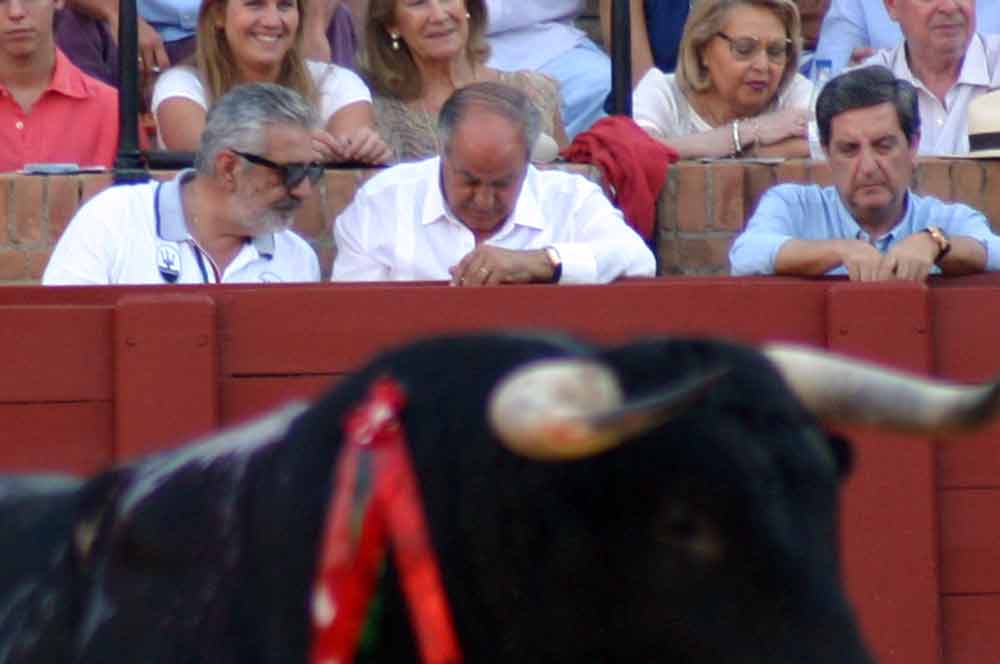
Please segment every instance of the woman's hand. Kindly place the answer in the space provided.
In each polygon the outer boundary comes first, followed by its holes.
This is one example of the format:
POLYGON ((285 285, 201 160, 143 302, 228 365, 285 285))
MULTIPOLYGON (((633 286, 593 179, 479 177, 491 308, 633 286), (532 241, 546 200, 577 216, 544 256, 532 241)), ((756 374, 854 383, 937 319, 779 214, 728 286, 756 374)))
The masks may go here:
POLYGON ((808 138, 808 112, 803 109, 786 109, 761 115, 750 120, 755 133, 747 139, 756 141, 757 145, 769 145, 791 138, 808 138))
POLYGON ((377 132, 370 127, 363 126, 341 135, 333 135, 323 130, 317 130, 313 135, 313 147, 319 161, 329 161, 338 162, 353 161, 369 164, 385 164, 391 162, 393 155, 392 151, 377 132))

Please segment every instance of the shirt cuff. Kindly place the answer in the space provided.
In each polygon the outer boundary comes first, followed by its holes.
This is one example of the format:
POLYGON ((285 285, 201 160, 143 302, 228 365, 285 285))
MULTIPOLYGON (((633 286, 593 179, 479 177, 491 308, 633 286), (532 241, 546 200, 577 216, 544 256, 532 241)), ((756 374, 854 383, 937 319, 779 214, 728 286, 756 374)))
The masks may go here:
POLYGON ((592 250, 587 245, 576 243, 558 243, 552 245, 559 253, 562 263, 562 275, 559 283, 566 284, 597 283, 597 263, 592 250))

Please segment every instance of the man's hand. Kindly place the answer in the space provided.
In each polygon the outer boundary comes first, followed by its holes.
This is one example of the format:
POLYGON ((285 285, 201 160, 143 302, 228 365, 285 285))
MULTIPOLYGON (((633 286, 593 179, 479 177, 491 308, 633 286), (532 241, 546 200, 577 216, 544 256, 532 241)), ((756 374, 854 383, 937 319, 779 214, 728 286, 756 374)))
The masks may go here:
POLYGON ((335 136, 324 130, 317 130, 313 132, 313 148, 317 160, 323 162, 342 162, 353 161, 369 164, 387 164, 393 160, 393 152, 376 131, 369 127, 359 127, 347 134, 335 136))
POLYGON ((884 256, 873 246, 861 240, 842 240, 839 245, 841 261, 847 270, 850 281, 875 281, 878 277, 884 256))
POLYGON ((147 78, 167 69, 171 64, 161 36, 150 24, 140 17, 137 17, 138 40, 140 73, 147 78))
POLYGON ((917 232, 903 239, 886 252, 879 274, 879 279, 887 280, 891 279, 917 281, 925 281, 940 250, 937 244, 929 234, 922 232, 917 232))
POLYGON ((857 47, 852 50, 851 55, 849 59, 848 66, 855 66, 860 64, 876 53, 877 49, 870 47, 857 47))
POLYGON ((452 285, 458 286, 481 285, 494 285, 508 283, 525 283, 550 280, 553 268, 544 250, 510 250, 488 245, 480 245, 468 254, 456 265, 449 269, 452 279, 452 285))

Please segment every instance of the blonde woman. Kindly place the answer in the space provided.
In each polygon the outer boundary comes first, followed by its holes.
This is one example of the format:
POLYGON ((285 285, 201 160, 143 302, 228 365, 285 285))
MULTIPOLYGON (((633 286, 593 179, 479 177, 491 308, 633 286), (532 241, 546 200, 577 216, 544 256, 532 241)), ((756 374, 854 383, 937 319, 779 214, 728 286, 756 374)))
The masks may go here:
POLYGON ((636 122, 652 136, 676 149, 683 158, 745 156, 809 157, 807 132, 812 84, 796 70, 801 47, 800 16, 793 0, 696 0, 688 17, 681 40, 676 74, 666 74, 655 67, 646 72, 633 93, 633 112, 636 122))
POLYGON ((199 13, 196 66, 180 65, 161 74, 154 89, 152 106, 157 122, 161 146, 173 150, 196 150, 204 126, 207 109, 212 102, 240 83, 259 82, 277 83, 297 91, 317 108, 324 127, 313 134, 313 149, 318 161, 357 161, 365 163, 383 163, 391 159, 391 152, 375 130, 370 93, 359 77, 348 69, 336 65, 304 60, 302 56, 304 0, 204 0, 199 13))

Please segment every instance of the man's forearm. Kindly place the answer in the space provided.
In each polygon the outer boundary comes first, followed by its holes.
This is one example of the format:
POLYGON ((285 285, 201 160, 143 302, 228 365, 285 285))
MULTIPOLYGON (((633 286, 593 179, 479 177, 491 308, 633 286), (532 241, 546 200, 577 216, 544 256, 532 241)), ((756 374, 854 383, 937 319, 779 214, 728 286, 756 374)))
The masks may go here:
POLYGON ((842 240, 807 240, 791 239, 784 243, 775 256, 775 274, 782 275, 805 276, 820 276, 841 265, 843 261, 841 247, 842 240))
POLYGON ((950 236, 951 248, 946 256, 943 257, 937 262, 943 274, 955 276, 983 272, 986 267, 987 255, 986 250, 980 241, 966 236, 950 236))
MULTIPOLYGON (((116 23, 118 15, 118 0, 69 0, 68 6, 77 11, 101 20, 116 23)), ((117 40, 117 34, 112 36, 117 40)))

